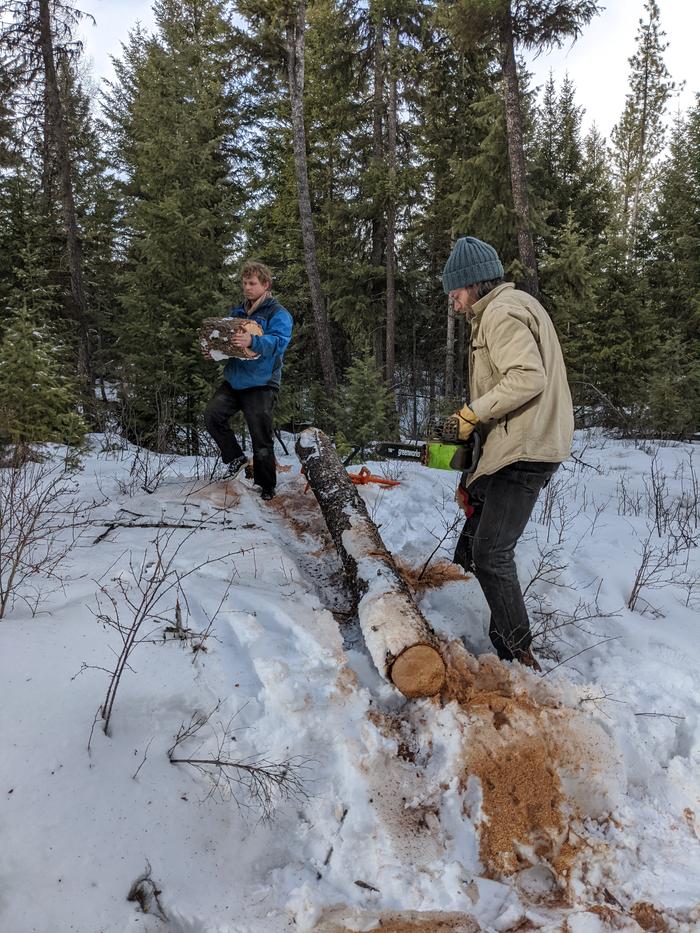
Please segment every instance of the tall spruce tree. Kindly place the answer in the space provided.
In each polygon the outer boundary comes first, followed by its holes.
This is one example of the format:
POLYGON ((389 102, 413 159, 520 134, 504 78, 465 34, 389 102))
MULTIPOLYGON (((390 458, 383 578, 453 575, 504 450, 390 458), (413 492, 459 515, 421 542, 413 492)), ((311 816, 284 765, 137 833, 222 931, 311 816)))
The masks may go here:
POLYGON ((111 128, 118 161, 126 176, 122 181, 124 256, 119 298, 123 314, 113 323, 121 360, 120 388, 124 425, 134 439, 159 449, 173 448, 197 453, 199 416, 217 372, 203 361, 198 350, 198 330, 203 317, 222 311, 231 303, 230 259, 241 195, 231 180, 227 150, 235 133, 234 102, 230 96, 230 28, 223 3, 218 0, 158 0, 155 5, 156 33, 150 38, 136 31, 131 36, 106 99, 105 116, 111 128))
POLYGON ((371 353, 365 352, 354 360, 346 372, 336 405, 336 425, 343 439, 354 445, 363 445, 376 440, 394 436, 396 432, 396 414, 393 393, 387 388, 382 379, 382 375, 371 353))
POLYGON ((69 278, 70 311, 79 335, 78 370, 84 405, 91 407, 94 398, 92 356, 90 341, 90 321, 84 279, 82 235, 78 224, 75 199, 75 170, 72 157, 65 99, 61 91, 61 67, 80 54, 80 43, 75 40, 76 27, 86 15, 62 0, 6 0, 4 12, 9 16, 2 24, 0 48, 24 79, 31 112, 35 119, 41 121, 45 144, 44 148, 43 187, 47 203, 49 197, 47 181, 53 168, 56 174, 60 196, 63 241, 69 278))
POLYGON ((15 462, 24 461, 31 445, 49 442, 76 445, 84 438, 86 424, 78 413, 76 388, 65 376, 65 364, 60 358, 55 346, 55 337, 45 325, 41 329, 24 301, 10 316, 0 348, 0 444, 12 444, 15 448, 15 462))
POLYGON ((508 146, 508 159, 514 208, 517 221, 518 245, 526 289, 536 295, 539 289, 532 220, 528 190, 521 80, 516 54, 516 47, 537 51, 559 46, 568 38, 576 39, 583 28, 600 9, 594 0, 526 0, 516 3, 511 0, 466 0, 455 7, 453 23, 458 36, 465 43, 480 43, 492 48, 501 68, 508 146))
POLYGON ((638 239, 656 183, 655 163, 663 149, 665 138, 665 110, 674 86, 663 59, 663 54, 668 44, 663 42, 664 33, 660 25, 660 12, 656 0, 645 0, 646 20, 640 19, 635 53, 629 60, 630 69, 629 88, 623 113, 612 134, 612 153, 619 200, 620 224, 626 241, 628 255, 632 259, 636 250, 638 239))
POLYGON ((650 421, 654 429, 664 433, 689 435, 700 430, 700 100, 685 114, 678 113, 674 122, 668 156, 660 170, 659 196, 652 220, 652 254, 647 270, 649 285, 655 295, 659 318, 663 321, 658 348, 650 368, 648 384, 650 421))

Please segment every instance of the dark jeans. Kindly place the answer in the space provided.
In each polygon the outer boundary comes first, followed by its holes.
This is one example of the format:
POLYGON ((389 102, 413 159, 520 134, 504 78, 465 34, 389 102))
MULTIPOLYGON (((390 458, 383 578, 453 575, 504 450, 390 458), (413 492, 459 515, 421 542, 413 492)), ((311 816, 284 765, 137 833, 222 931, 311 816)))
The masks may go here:
POLYGON ((559 464, 518 461, 489 476, 480 477, 468 490, 469 502, 475 512, 466 520, 455 551, 454 561, 477 577, 491 611, 489 635, 499 657, 504 660, 514 660, 530 649, 531 637, 529 621, 514 559, 515 546, 527 524, 540 491, 548 483, 559 464))
POLYGON ((268 385, 238 390, 233 389, 228 382, 223 382, 217 390, 204 413, 205 422, 208 430, 220 449, 223 462, 227 464, 243 455, 243 451, 229 423, 230 418, 239 411, 243 413, 252 441, 254 482, 265 490, 274 490, 276 483, 276 466, 274 452, 273 409, 277 399, 277 389, 268 385))

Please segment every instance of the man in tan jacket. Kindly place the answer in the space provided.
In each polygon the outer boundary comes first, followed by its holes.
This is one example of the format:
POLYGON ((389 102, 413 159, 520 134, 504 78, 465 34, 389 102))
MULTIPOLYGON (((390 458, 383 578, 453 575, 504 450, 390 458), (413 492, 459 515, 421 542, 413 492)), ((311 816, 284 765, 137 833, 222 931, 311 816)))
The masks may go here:
POLYGON ((443 271, 443 286, 456 313, 466 313, 471 324, 469 367, 470 402, 455 414, 460 439, 466 440, 476 428, 485 440, 479 465, 465 487, 461 482, 458 498, 465 507, 468 495, 469 512, 453 560, 476 575, 491 611, 489 635, 500 659, 517 661, 540 670, 531 650, 531 631, 514 559, 515 547, 530 517, 540 491, 548 483, 559 464, 570 456, 573 431, 573 409, 561 348, 550 317, 538 301, 503 280, 503 267, 493 247, 473 237, 462 237, 456 243, 443 271))

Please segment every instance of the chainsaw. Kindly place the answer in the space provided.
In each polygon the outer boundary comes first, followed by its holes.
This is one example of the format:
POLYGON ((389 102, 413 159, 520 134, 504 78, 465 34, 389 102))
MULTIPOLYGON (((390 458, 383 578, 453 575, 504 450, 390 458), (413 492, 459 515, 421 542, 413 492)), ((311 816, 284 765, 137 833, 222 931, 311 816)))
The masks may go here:
POLYGON ((408 462, 416 462, 435 469, 452 470, 470 474, 475 471, 481 454, 482 440, 478 430, 473 431, 467 440, 458 440, 458 423, 456 418, 434 419, 428 426, 425 438, 411 443, 381 442, 354 446, 344 461, 344 467, 357 457, 365 457, 369 459, 387 459, 408 462))

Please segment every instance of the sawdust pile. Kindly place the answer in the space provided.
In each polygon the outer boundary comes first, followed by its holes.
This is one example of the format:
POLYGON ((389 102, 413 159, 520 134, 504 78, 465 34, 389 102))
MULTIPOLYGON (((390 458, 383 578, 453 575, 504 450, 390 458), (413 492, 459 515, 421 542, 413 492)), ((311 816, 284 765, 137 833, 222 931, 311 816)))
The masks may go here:
POLYGON ((398 558, 394 558, 399 574, 414 592, 437 588, 447 583, 469 579, 461 567, 446 559, 441 559, 430 563, 424 571, 423 565, 415 567, 398 558))
POLYGON ((218 482, 205 484, 201 489, 196 490, 196 499, 208 501, 215 507, 219 509, 227 509, 234 508, 240 503, 240 494, 236 488, 235 480, 226 480, 218 482))
POLYGON ((649 902, 636 902, 629 911, 641 928, 649 933, 665 933, 669 928, 666 920, 660 911, 649 902))
POLYGON ((321 548, 319 552, 334 548, 333 542, 327 529, 323 515, 313 494, 310 490, 305 492, 305 481, 301 478, 295 478, 284 487, 284 495, 277 496, 271 500, 270 504, 293 530, 300 537, 308 535, 318 539, 321 544, 321 548))
POLYGON ((512 669, 491 656, 474 659, 457 643, 451 643, 444 652, 448 667, 447 681, 442 697, 443 703, 454 699, 463 709, 468 719, 463 784, 465 789, 471 776, 479 778, 482 794, 480 833, 480 855, 492 877, 509 876, 535 863, 546 863, 554 873, 561 889, 566 886, 572 866, 578 857, 581 839, 568 831, 571 821, 579 816, 575 802, 568 798, 562 786, 561 773, 578 773, 585 767, 586 741, 580 743, 572 738, 578 711, 561 707, 560 701, 541 681, 512 669))
POLYGON ((357 929, 373 929, 380 933, 480 933, 481 927, 474 919, 463 913, 428 911, 424 912, 408 911, 366 913, 353 919, 360 922, 359 926, 355 923, 349 927, 343 924, 339 915, 348 914, 348 910, 338 909, 328 912, 325 919, 315 927, 315 933, 350 933, 357 929))

